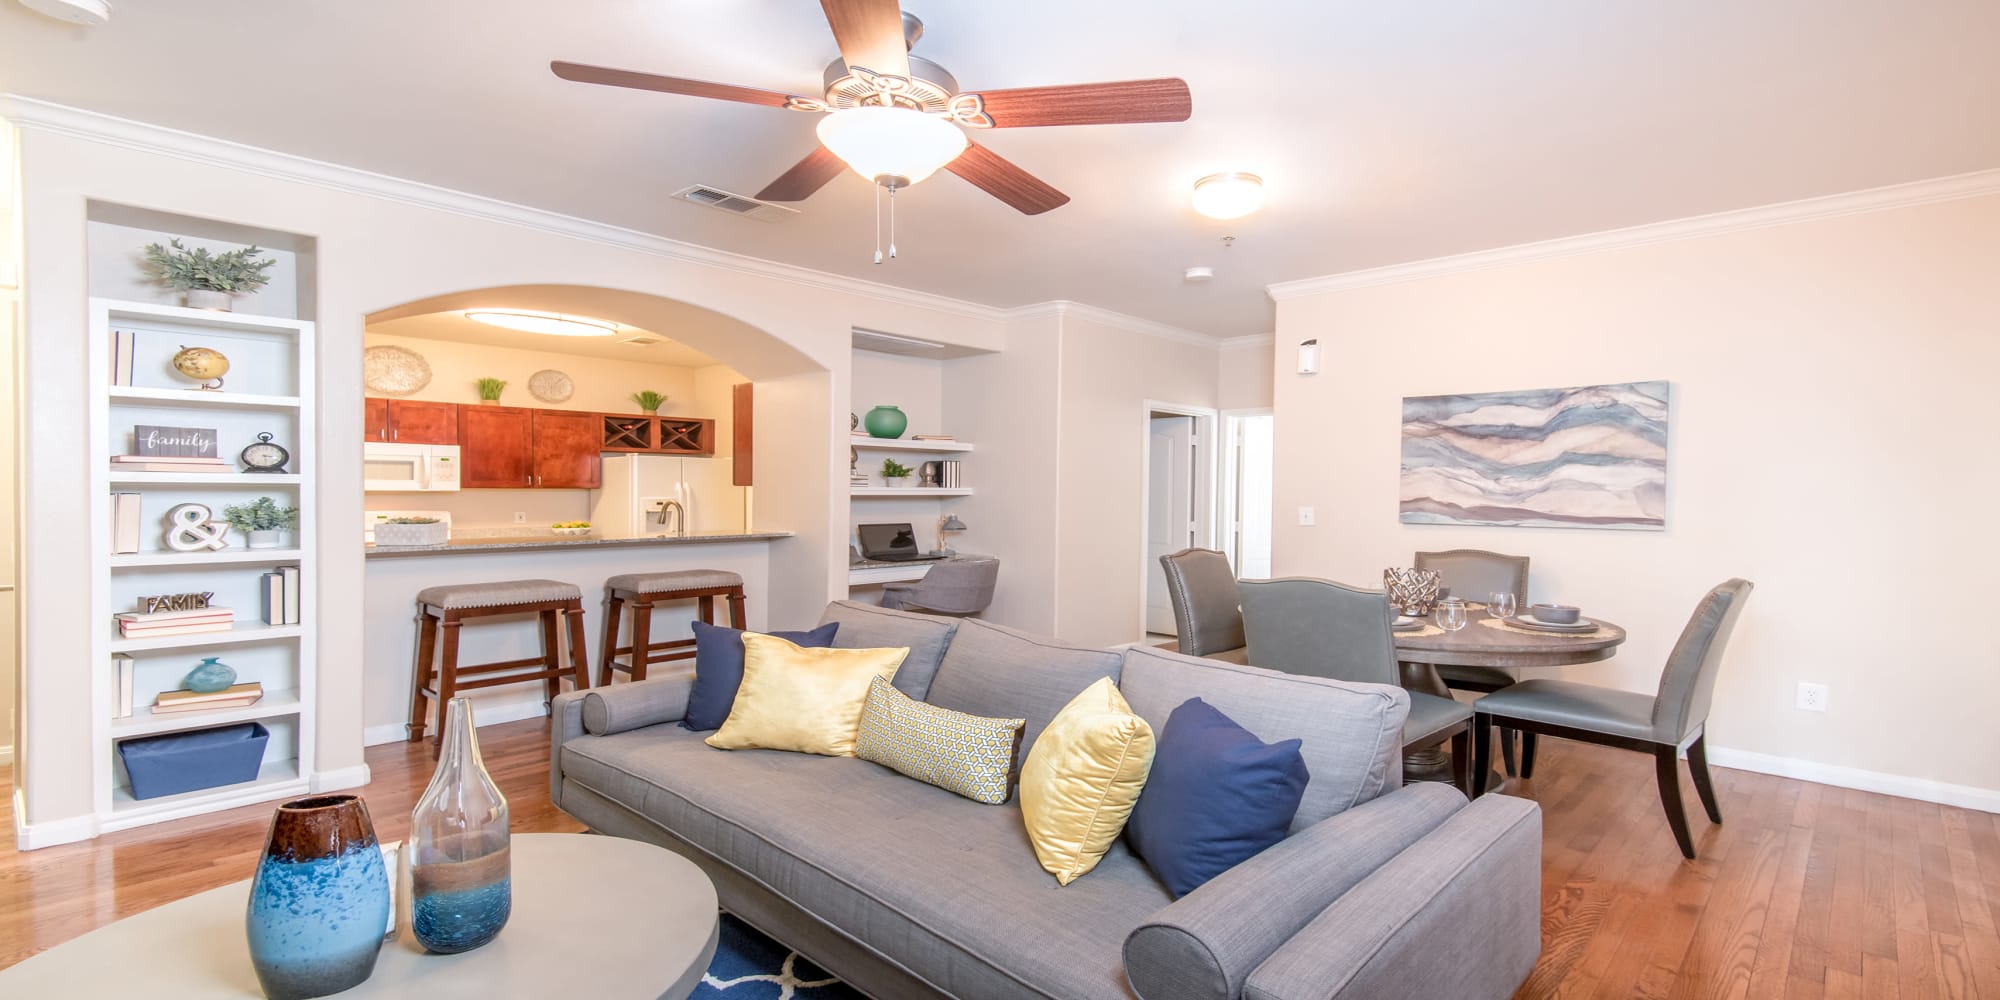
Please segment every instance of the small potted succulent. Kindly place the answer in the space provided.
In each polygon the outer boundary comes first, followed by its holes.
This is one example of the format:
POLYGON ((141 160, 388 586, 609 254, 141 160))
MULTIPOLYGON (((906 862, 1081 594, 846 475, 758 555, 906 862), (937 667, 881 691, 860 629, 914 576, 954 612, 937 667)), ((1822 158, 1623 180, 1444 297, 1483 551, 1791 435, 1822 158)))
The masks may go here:
POLYGON ((299 515, 298 507, 281 507, 272 497, 264 496, 248 503, 225 506, 223 512, 224 518, 230 526, 246 535, 249 549, 282 547, 285 534, 296 526, 299 515))
POLYGON ((182 293, 186 307, 230 312, 233 296, 254 294, 271 280, 265 272, 277 262, 274 258, 262 257, 263 251, 256 246, 214 254, 201 247, 188 249, 175 237, 166 244, 152 243, 143 248, 145 265, 156 281, 182 293))
POLYGON ((633 394, 630 399, 638 405, 645 414, 656 415, 663 404, 667 401, 667 397, 655 391, 645 390, 633 394))
POLYGON ((488 377, 478 379, 476 383, 477 391, 482 404, 497 404, 508 382, 501 379, 488 377))
POLYGON ((442 545, 449 541, 449 526, 437 518, 408 516, 387 519, 376 524, 374 532, 376 546, 407 546, 442 545))
POLYGON ((885 486, 892 488, 900 488, 906 486, 912 470, 908 467, 892 459, 885 459, 882 464, 881 471, 885 486))
POLYGON ((552 530, 558 535, 582 537, 590 534, 592 529, 590 522, 586 521, 565 521, 552 524, 552 530))

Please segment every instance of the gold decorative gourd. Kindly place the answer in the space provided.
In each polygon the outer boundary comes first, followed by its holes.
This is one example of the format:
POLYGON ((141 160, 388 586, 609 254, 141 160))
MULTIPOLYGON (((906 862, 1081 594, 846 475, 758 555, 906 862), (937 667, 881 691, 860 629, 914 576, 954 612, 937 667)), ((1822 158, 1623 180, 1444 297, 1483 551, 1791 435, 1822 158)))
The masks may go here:
POLYGON ((172 357, 172 365, 182 374, 203 383, 199 388, 218 391, 223 383, 223 377, 230 369, 230 362, 220 351, 204 347, 183 347, 172 357))

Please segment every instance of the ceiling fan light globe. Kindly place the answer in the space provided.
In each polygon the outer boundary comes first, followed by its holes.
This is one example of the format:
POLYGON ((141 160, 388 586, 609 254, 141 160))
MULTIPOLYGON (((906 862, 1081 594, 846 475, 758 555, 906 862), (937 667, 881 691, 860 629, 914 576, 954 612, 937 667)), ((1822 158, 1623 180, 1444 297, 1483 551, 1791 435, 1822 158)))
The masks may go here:
POLYGON ((868 106, 834 111, 824 117, 816 127, 819 141, 857 173, 873 182, 886 177, 902 179, 898 186, 920 182, 964 152, 969 142, 964 132, 950 121, 908 108, 880 106, 868 106))
POLYGON ((1260 207, 1264 196, 1261 179, 1253 174, 1232 172, 1208 175, 1196 182, 1192 197, 1192 206, 1198 213, 1211 218, 1225 220, 1244 217, 1260 207))

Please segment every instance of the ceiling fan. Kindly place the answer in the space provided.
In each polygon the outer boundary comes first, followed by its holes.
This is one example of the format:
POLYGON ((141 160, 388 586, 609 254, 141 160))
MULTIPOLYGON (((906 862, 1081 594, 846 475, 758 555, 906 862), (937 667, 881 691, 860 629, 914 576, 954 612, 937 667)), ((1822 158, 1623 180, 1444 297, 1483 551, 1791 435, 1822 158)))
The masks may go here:
POLYGON ((964 92, 948 70, 908 52, 923 33, 920 20, 901 11, 897 0, 821 0, 841 56, 826 67, 824 95, 807 96, 558 61, 550 63, 552 71, 564 80, 710 98, 822 114, 817 132, 822 144, 757 194, 760 200, 800 202, 819 190, 846 166, 891 192, 922 180, 942 167, 1025 214, 1036 215, 1066 204, 1068 196, 968 137, 965 130, 1026 127, 1186 121, 1192 114, 1187 83, 1177 78, 964 92))

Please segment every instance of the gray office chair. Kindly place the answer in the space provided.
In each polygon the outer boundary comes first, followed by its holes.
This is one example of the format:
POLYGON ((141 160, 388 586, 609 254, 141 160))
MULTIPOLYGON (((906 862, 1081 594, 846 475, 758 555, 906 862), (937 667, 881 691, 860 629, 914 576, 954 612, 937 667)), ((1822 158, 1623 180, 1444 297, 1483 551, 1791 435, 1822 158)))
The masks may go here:
MULTIPOLYGON (((1449 587, 1452 595, 1469 602, 1486 602, 1490 593, 1512 592, 1523 609, 1527 606, 1530 558, 1474 549, 1455 549, 1415 554, 1414 568, 1439 571, 1442 585, 1449 587)), ((1506 669, 1485 666, 1440 664, 1436 669, 1448 688, 1487 694, 1511 686, 1518 678, 1506 669)), ((1511 776, 1517 773, 1513 731, 1502 726, 1500 738, 1504 769, 1511 776)), ((1520 773, 1523 778, 1532 777, 1535 745, 1533 734, 1523 736, 1520 773)))
MULTIPOLYGON (((1391 628, 1393 617, 1385 591, 1361 589, 1314 578, 1286 578, 1270 580, 1246 580, 1238 583, 1250 665, 1345 681, 1397 685, 1400 681, 1391 628)), ((1469 775, 1472 708, 1445 697, 1410 691, 1410 711, 1403 730, 1404 751, 1422 750, 1450 741, 1454 782, 1470 795, 1469 775)))
POLYGON ((910 583, 894 583, 885 585, 880 603, 885 607, 958 617, 972 617, 983 611, 991 604, 996 587, 999 562, 998 558, 974 558, 970 559, 949 559, 935 563, 921 580, 910 583))
POLYGON ((1244 618, 1239 608, 1237 583, 1225 553, 1213 550, 1190 548, 1160 557, 1176 622, 1178 651, 1187 655, 1211 658, 1239 664, 1246 663, 1244 618))
POLYGON ((1685 748, 1695 788, 1712 823, 1722 822, 1707 766, 1705 751, 1705 722, 1724 649, 1753 585, 1734 578, 1710 591, 1692 615, 1668 659, 1655 696, 1560 680, 1540 679, 1521 681, 1474 704, 1477 751, 1473 768, 1475 792, 1484 791, 1488 734, 1496 722, 1522 730, 1652 754, 1655 759, 1659 794, 1678 845, 1686 858, 1695 858, 1679 789, 1677 763, 1679 752, 1685 748))

